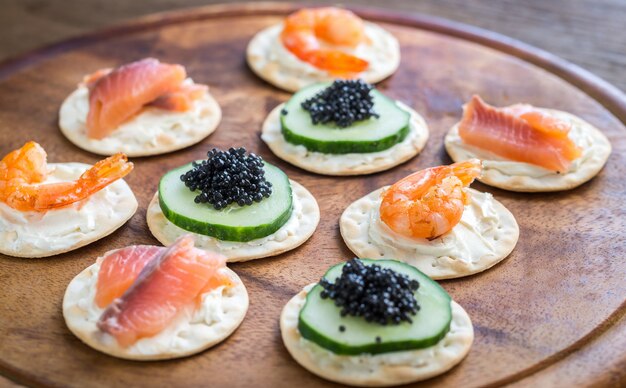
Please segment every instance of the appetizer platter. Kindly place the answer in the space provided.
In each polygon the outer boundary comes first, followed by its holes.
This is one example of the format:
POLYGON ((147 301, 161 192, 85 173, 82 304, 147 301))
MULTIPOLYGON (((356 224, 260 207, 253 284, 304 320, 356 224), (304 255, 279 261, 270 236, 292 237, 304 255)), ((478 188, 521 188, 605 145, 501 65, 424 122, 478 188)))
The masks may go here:
POLYGON ((152 16, 46 48, 0 65, 0 374, 21 384, 41 386, 184 385, 311 387, 335 385, 388 386, 411 383, 440 386, 568 383, 607 384, 626 369, 626 261, 626 182, 626 101, 622 93, 582 70, 538 50, 485 31, 417 15, 401 15, 374 9, 302 8, 294 4, 253 3, 207 7, 152 16), (510 129, 506 136, 493 135, 501 127, 510 129), (349 39, 336 38, 340 29, 349 39))

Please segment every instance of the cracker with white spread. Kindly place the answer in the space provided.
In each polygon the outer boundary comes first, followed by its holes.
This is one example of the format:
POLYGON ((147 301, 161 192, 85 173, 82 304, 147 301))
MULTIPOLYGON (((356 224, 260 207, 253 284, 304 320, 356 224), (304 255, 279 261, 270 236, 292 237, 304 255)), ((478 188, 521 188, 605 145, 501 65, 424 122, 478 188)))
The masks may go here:
POLYGON ((509 160, 482 149, 465 144, 458 133, 458 123, 450 129, 445 138, 445 146, 448 153, 455 162, 462 161, 473 158, 481 159, 484 167, 482 177, 478 178, 483 183, 506 190, 521 192, 547 192, 573 189, 593 178, 604 166, 611 152, 611 144, 602 132, 587 122, 571 114, 562 111, 546 109, 541 110, 572 125, 568 136, 582 149, 582 155, 573 161, 568 171, 564 173, 559 173, 531 164, 509 160))
POLYGON ((270 112, 263 125, 261 138, 265 142, 275 155, 292 164, 308 171, 320 174, 337 176, 370 174, 390 169, 409 160, 421 152, 427 142, 429 135, 428 127, 424 119, 416 111, 400 102, 396 102, 400 108, 410 113, 409 131, 404 140, 385 150, 371 153, 330 154, 309 151, 305 146, 293 144, 285 140, 281 130, 280 113, 285 104, 281 104, 270 112))
MULTIPOLYGON (((46 257, 63 253, 85 246, 110 234, 119 228, 134 215, 138 205, 136 198, 130 188, 124 180, 120 179, 91 195, 84 200, 61 208, 40 212, 31 211, 25 212, 14 209, 0 202, 0 253, 12 256, 30 258, 46 257)), ((92 165, 80 163, 48 163, 51 172, 43 183, 52 183, 74 181, 92 165)))
POLYGON ((483 193, 469 188, 471 203, 466 205, 460 222, 449 232, 432 240, 407 238, 395 232, 380 220, 379 212, 381 192, 385 189, 381 188, 353 202, 343 213, 340 220, 340 232, 347 246, 358 258, 383 259, 391 259, 405 262, 415 267, 433 279, 445 279, 462 277, 484 271, 506 258, 513 250, 519 238, 519 227, 513 215, 489 193, 483 193))
POLYGON ((63 316, 70 331, 86 344, 99 351, 120 358, 145 361, 170 359, 188 356, 198 353, 221 342, 233 333, 245 318, 249 303, 247 291, 240 278, 228 268, 223 269, 234 285, 228 287, 222 286, 202 294, 200 306, 191 305, 181 311, 173 322, 158 334, 140 339, 129 347, 121 347, 113 336, 98 329, 97 323, 104 310, 96 305, 94 301, 97 289, 98 272, 104 256, 75 277, 68 286, 63 301, 63 316))
MULTIPOLYGON (((221 109, 217 102, 207 90, 202 97, 193 102, 193 108, 184 112, 175 112, 153 107, 144 107, 142 111, 134 117, 122 124, 107 136, 101 139, 93 139, 88 137, 86 123, 89 107, 89 91, 85 85, 81 85, 65 99, 59 113, 59 126, 63 134, 75 145, 90 152, 101 155, 111 155, 121 151, 130 157, 146 156, 167 153, 188 147, 201 141, 215 131, 221 119, 221 109)), ((191 84, 192 80, 188 79, 184 83, 191 84)))
MULTIPOLYGON (((326 71, 317 68, 308 63, 301 60, 285 48, 280 39, 283 26, 279 24, 264 29, 256 34, 249 43, 247 49, 247 61, 250 67, 259 77, 276 86, 287 91, 294 92, 308 85, 318 82, 330 81, 336 78, 326 71)), ((365 32, 367 42, 361 44, 354 49, 343 49, 347 53, 352 54, 369 62, 368 68, 364 72, 357 74, 355 78, 360 78, 369 83, 376 83, 388 77, 396 71, 400 62, 400 50, 398 41, 393 35, 375 24, 368 22, 364 22, 365 32)))
POLYGON ((435 345, 421 349, 392 352, 373 355, 366 354, 355 356, 337 355, 302 337, 298 330, 299 314, 306 300, 306 295, 316 284, 311 284, 291 299, 283 309, 280 320, 281 335, 286 348, 295 360, 307 370, 325 379, 349 385, 379 387, 399 385, 424 380, 444 373, 460 362, 469 353, 474 337, 473 327, 469 316, 461 306, 452 301, 452 319, 449 332, 435 345))
MULTIPOLYGON (((318 205, 312 194, 305 188, 297 182, 290 180, 293 196, 293 209, 290 218, 280 229, 268 236, 246 242, 226 241, 209 236, 192 233, 195 238, 195 247, 217 252, 227 257, 227 262, 236 262, 274 256, 296 248, 309 239, 314 232, 320 220, 320 213, 318 205)), ((150 231, 163 245, 167 246, 173 243, 179 237, 190 232, 178 227, 165 217, 160 207, 157 192, 148 206, 146 218, 150 231)))

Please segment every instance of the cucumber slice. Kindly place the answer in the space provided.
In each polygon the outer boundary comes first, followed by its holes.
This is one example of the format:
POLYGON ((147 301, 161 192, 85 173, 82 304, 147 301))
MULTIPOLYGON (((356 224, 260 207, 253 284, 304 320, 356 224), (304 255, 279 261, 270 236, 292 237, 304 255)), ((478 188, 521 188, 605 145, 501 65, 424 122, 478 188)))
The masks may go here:
POLYGON ((295 94, 285 105, 284 110, 288 114, 281 114, 281 121, 282 133, 286 141, 295 144, 305 146, 308 150, 323 153, 332 154, 363 153, 378 152, 389 148, 405 139, 410 129, 410 114, 398 106, 394 101, 375 90, 371 91, 374 102, 374 110, 381 116, 377 118, 372 118, 358 122, 347 128, 339 128, 324 124, 313 125, 309 112, 301 107, 302 102, 312 97, 322 89, 329 87, 328 83, 313 85, 303 89, 295 94))
POLYGON ((264 166, 266 179, 272 184, 272 194, 258 203, 243 207, 233 204, 221 210, 216 210, 208 204, 196 204, 194 199, 198 193, 190 191, 179 177, 192 168, 191 163, 170 171, 163 176, 159 184, 159 202, 163 213, 168 220, 181 228, 192 232, 217 238, 223 240, 244 242, 267 236, 275 232, 287 222, 292 212, 292 191, 288 177, 278 168, 265 162, 264 166))
MULTIPOLYGON (((360 317, 349 316, 341 317, 340 310, 331 299, 323 299, 319 296, 323 288, 318 284, 308 293, 305 304, 300 311, 298 329, 303 337, 336 354, 345 355, 374 354, 424 348, 434 345, 444 337, 449 330, 452 317, 450 296, 440 285, 415 268, 407 264, 392 260, 378 260, 362 259, 365 265, 375 264, 397 271, 417 280, 421 284, 415 293, 420 309, 413 319, 412 323, 404 322, 398 325, 382 325, 371 323, 360 317), (346 327, 344 331, 339 330, 340 326, 346 327), (380 337, 380 343, 375 339, 380 337)), ((332 281, 341 275, 343 263, 329 269, 323 277, 332 281)))

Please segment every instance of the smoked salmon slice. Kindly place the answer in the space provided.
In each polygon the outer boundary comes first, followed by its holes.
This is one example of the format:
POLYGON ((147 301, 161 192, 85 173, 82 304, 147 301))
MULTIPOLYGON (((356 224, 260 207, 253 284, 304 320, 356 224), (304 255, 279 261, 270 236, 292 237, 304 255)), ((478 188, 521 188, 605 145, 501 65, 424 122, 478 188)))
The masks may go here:
MULTIPOLYGON (((193 107, 193 102, 201 98, 208 90, 208 86, 194 83, 187 84, 183 83, 177 88, 160 96, 156 99, 147 104, 147 106, 156 107, 160 109, 178 112, 183 112, 189 110, 193 107)), ((107 75, 114 69, 110 68, 97 70, 97 71, 84 77, 82 83, 91 91, 98 80, 107 75)))
POLYGON ((553 136, 561 138, 566 138, 572 126, 568 123, 536 109, 532 106, 528 104, 516 104, 508 107, 502 108, 505 112, 510 113, 524 120, 534 128, 534 129, 553 136))
POLYGON ((89 112, 87 118, 87 136, 96 139, 103 139, 121 124, 140 112, 143 106, 155 100, 162 95, 176 90, 186 78, 186 72, 184 67, 180 65, 161 63, 153 58, 148 58, 125 65, 107 73, 104 69, 98 78, 97 71, 93 78, 87 78, 93 83, 89 95, 89 112))
POLYGON ((179 112, 183 112, 192 109, 194 101, 200 99, 208 89, 207 85, 191 84, 183 84, 178 88, 159 97, 148 105, 162 109, 179 112))
POLYGON ((463 118, 458 127, 459 134, 464 143, 486 150, 507 159, 533 164, 553 171, 562 172, 567 171, 572 161, 581 156, 581 149, 567 136, 570 130, 569 124, 547 114, 527 104, 519 104, 504 108, 498 108, 488 105, 478 96, 474 95, 469 103, 465 105, 463 118))
POLYGON ((127 289, 131 286, 145 266, 151 261, 163 253, 166 249, 165 247, 151 246, 140 245, 142 246, 132 246, 120 249, 104 257, 99 269, 96 291, 95 301, 98 307, 103 308, 107 307, 113 300, 122 296, 127 289))
POLYGON ((153 249, 142 247, 129 247, 127 251, 118 251, 104 259, 100 269, 106 271, 102 278, 98 277, 98 289, 104 287, 101 292, 103 300, 114 298, 102 314, 97 324, 99 329, 112 335, 122 347, 130 346, 141 338, 153 336, 159 333, 171 323, 182 309, 197 302, 198 296, 210 289, 224 284, 224 275, 219 270, 225 266, 226 258, 221 255, 194 248, 193 236, 188 235, 180 238, 170 247, 153 249), (121 291, 132 277, 131 285, 118 297, 112 297, 121 291), (130 254, 131 259, 121 259, 118 254, 130 254), (113 286, 109 287, 99 283, 102 279, 113 286))
POLYGON ((112 68, 103 68, 83 77, 82 85, 83 84, 91 91, 97 82, 99 80, 105 76, 111 73, 114 69, 112 68))

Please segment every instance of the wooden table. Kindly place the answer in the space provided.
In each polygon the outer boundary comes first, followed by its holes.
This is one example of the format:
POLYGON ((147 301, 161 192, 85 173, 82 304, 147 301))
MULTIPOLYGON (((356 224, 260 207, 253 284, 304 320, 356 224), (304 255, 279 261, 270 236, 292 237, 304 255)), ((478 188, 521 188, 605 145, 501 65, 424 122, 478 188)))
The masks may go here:
MULTIPOLYGON (((383 3, 385 8, 430 14, 492 30, 547 50, 587 69, 621 89, 626 91, 626 35, 623 30, 626 17, 626 2, 622 0, 525 0, 388 0, 383 3)), ((156 0, 136 1, 114 0, 1 0, 0 5, 0 60, 55 41, 145 14, 173 9, 225 2, 225 0, 156 0)), ((339 3, 382 6, 380 0, 344 0, 339 3)), ((317 3, 337 3, 337 1, 317 1, 317 3)))
MULTIPOLYGON (((593 333, 607 333, 601 336, 595 334, 586 336, 579 341, 575 343, 565 351, 555 355, 555 357, 547 359, 545 364, 534 366, 530 369, 525 371, 523 375, 510 377, 498 380, 502 385, 506 382, 522 385, 542 384, 558 385, 559 382, 563 383, 562 375, 567 374, 568 381, 581 381, 576 379, 577 376, 586 375, 594 375, 594 383, 600 385, 611 385, 619 386, 624 383, 624 363, 618 361, 624 359, 616 356, 616 354, 622 357, 626 336, 615 335, 615 333, 623 332, 626 322, 622 309, 622 313, 610 315, 609 319, 599 323, 600 330, 593 333), (562 359, 566 357, 569 359, 568 366, 569 369, 560 369, 559 363, 553 363, 552 361, 562 359), (582 350, 583 345, 593 342, 596 346, 582 350), (592 365, 600 366, 598 370, 589 370, 592 365), (603 363, 593 363, 589 360, 601 361, 603 363), (520 381, 521 377, 525 380, 520 381)), ((60 80, 62 87, 56 87, 54 82, 50 82, 53 85, 51 93, 45 93, 40 96, 45 103, 33 114, 32 120, 37 121, 37 126, 24 122, 24 118, 29 117, 23 110, 20 114, 18 109, 13 117, 18 117, 23 127, 23 131, 27 129, 33 133, 32 131, 41 131, 43 127, 46 131, 56 131, 55 123, 49 122, 45 122, 56 110, 58 106, 58 102, 64 95, 63 88, 66 88, 82 75, 82 66, 76 58, 83 60, 90 57, 77 55, 77 57, 65 57, 66 63, 58 62, 58 66, 38 67, 36 66, 30 69, 30 73, 23 77, 16 77, 13 81, 17 82, 24 80, 31 82, 38 79, 60 80), (69 74, 67 79, 64 79, 60 76, 64 74, 75 65, 71 76, 69 74), (57 71, 50 72, 50 68, 57 71)), ((58 305, 49 303, 48 299, 44 298, 42 303, 43 309, 37 311, 44 324, 39 326, 45 328, 44 332, 52 330, 58 338, 61 338, 64 346, 68 345, 72 346, 73 352, 69 352, 58 346, 52 348, 56 354, 56 358, 67 357, 71 353, 71 357, 77 357, 74 363, 66 363, 66 367, 69 367, 73 376, 80 369, 78 364, 81 362, 89 368, 108 368, 108 371, 125 372, 126 381, 135 381, 138 365, 136 364, 125 363, 111 358, 106 358, 83 346, 75 346, 78 340, 68 334, 58 318, 58 305)), ((572 105, 575 101, 579 101, 581 105, 577 105, 575 113, 579 113, 587 115, 595 122, 605 123, 607 131, 611 133, 612 138, 616 139, 623 139, 622 132, 617 132, 618 128, 623 131, 623 126, 617 122, 614 118, 608 116, 607 112, 597 106, 594 102, 582 97, 582 91, 577 90, 573 87, 564 85, 553 78, 549 78, 539 93, 535 90, 525 89, 528 94, 523 96, 523 100, 527 100, 531 97, 541 99, 559 104, 572 105)), ((292 267, 291 271, 286 269, 273 272, 278 274, 280 279, 285 285, 280 293, 273 302, 268 304, 273 310, 264 313, 261 308, 251 312, 251 317, 237 334, 240 337, 235 337, 229 341, 234 345, 229 348, 234 349, 238 342, 242 344, 241 338, 250 338, 249 334, 261 327, 261 338, 267 346, 267 344, 275 344, 276 340, 275 324, 274 320, 278 313, 277 309, 285 302, 287 297, 289 297, 299 289, 303 281, 299 280, 288 283, 287 275, 280 278, 280 274, 293 274, 298 273, 292 267), (258 319, 265 317, 269 319, 265 321, 258 319)), ((299 179, 310 179, 311 187, 314 187, 317 195, 324 206, 323 213, 326 214, 326 225, 321 232, 316 235, 310 244, 304 247, 301 253, 303 257, 307 257, 319 247, 323 241, 330 241, 333 245, 333 252, 342 252, 341 255, 346 256, 349 254, 341 243, 335 239, 336 235, 336 230, 334 227, 334 220, 338 218, 340 210, 348 204, 342 203, 338 204, 331 201, 327 195, 326 186, 318 184, 324 180, 320 177, 310 177, 309 174, 304 174, 288 166, 284 166, 292 176, 292 174, 299 179)), ((479 304, 471 304, 475 297, 468 292, 464 300, 462 295, 464 290, 471 290, 473 286, 468 286, 468 283, 473 283, 474 287, 482 281, 482 285, 491 287, 494 281, 504 281, 503 285, 507 287, 511 284, 504 278, 511 279, 510 275, 516 273, 524 279, 526 273, 524 265, 531 269, 534 263, 543 263, 543 255, 536 255, 534 256, 526 255, 523 260, 518 260, 517 264, 511 259, 513 265, 508 268, 508 275, 505 277, 500 276, 502 271, 497 272, 493 271, 487 273, 482 277, 477 276, 466 281, 449 281, 445 287, 449 287, 452 292, 460 298, 459 300, 471 306, 475 309, 483 307, 479 304)), ((249 74, 241 71, 237 72, 231 72, 230 77, 217 77, 215 72, 209 72, 208 70, 203 74, 212 86, 212 90, 222 97, 221 100, 232 102, 224 107, 230 106, 231 112, 224 117, 236 117, 233 113, 235 108, 233 101, 236 101, 237 96, 235 95, 235 99, 226 99, 226 90, 232 90, 232 84, 243 85, 242 80, 247 80, 250 88, 255 87, 260 90, 268 101, 273 105, 287 96, 276 91, 271 91, 264 85, 258 85, 258 80, 255 78, 250 78, 249 74), (213 78, 207 78, 210 74, 213 78)), ((615 151, 612 162, 616 167, 621 166, 616 169, 606 169, 600 177, 595 180, 592 184, 586 186, 566 197, 564 195, 564 200, 571 199, 582 198, 586 195, 594 195, 593 186, 609 187, 602 184, 612 178, 611 182, 622 182, 619 178, 623 176, 622 169, 626 163, 622 162, 624 153, 623 150, 624 141, 617 141, 615 144, 615 151), (609 173, 613 177, 609 179, 609 173)), ((62 272, 62 276, 49 287, 45 285, 41 288, 46 292, 50 289, 55 288, 55 296, 56 300, 60 300, 59 296, 72 275, 85 266, 85 262, 92 260, 92 255, 88 254, 82 255, 85 257, 77 257, 83 253, 73 253, 72 259, 77 260, 66 260, 65 264, 72 268, 67 268, 62 272)), ((543 246, 549 247, 554 252, 558 253, 561 245, 555 244, 547 244, 551 237, 547 229, 549 223, 534 221, 525 232, 532 237, 522 241, 518 249, 518 253, 531 251, 524 248, 525 243, 529 247, 536 243, 541 243, 543 240, 543 246)), ((624 240, 621 238, 615 238, 611 240, 611 232, 619 231, 623 231, 623 220, 626 219, 620 206, 619 201, 607 201, 605 206, 609 207, 613 206, 615 211, 613 212, 615 225, 620 226, 611 231, 606 231, 592 225, 586 231, 590 233, 592 232, 600 238, 596 241, 602 241, 606 242, 606 247, 610 244, 612 248, 617 244, 623 244, 624 240)), ((351 180, 349 187, 356 188, 350 191, 357 197, 364 194, 368 191, 383 184, 383 182, 393 181, 391 174, 396 179, 404 175, 418 165, 414 164, 400 168, 396 171, 388 173, 384 176, 382 174, 374 178, 370 182, 369 186, 366 187, 356 179, 351 180), (360 190, 357 194, 356 190, 360 190)), ((272 345, 265 348, 275 352, 274 356, 279 353, 280 357, 274 357, 273 361, 278 361, 276 367, 281 367, 288 372, 289 376, 303 376, 307 378, 307 383, 301 386, 314 386, 319 385, 320 381, 316 380, 312 380, 312 376, 306 375, 301 368, 294 367, 292 360, 285 356, 285 353, 278 347, 272 345)), ((449 127, 452 123, 453 115, 444 114, 448 108, 458 111, 458 103, 454 103, 452 108, 448 105, 439 106, 432 109, 430 120, 433 120, 433 138, 441 138, 444 129, 449 127)), ((504 343, 502 333, 506 331, 498 330, 493 330, 489 324, 492 314, 476 314, 476 327, 479 328, 477 332, 481 335, 483 340, 493 337, 498 342, 504 343), (481 323, 481 319, 485 321, 481 323)), ((43 352, 33 352, 32 356, 24 359, 21 365, 34 366, 39 362, 39 366, 43 366, 51 374, 60 374, 61 377, 69 377, 49 361, 49 352, 41 351, 43 352)), ((392 80, 388 84, 389 89, 399 93, 398 96, 413 96, 416 89, 411 87, 409 83, 402 80, 415 80, 415 74, 405 73, 404 78, 397 76, 392 80)), ((263 276, 259 276, 258 280, 255 276, 249 276, 245 279, 250 285, 251 295, 261 299, 268 295, 261 293, 265 290, 268 293, 273 290, 272 283, 263 280, 263 276)), ((137 240, 136 236, 125 236, 126 240, 119 240, 120 245, 126 245, 132 242, 151 242, 149 236, 145 233, 143 220, 140 214, 134 221, 134 225, 126 229, 131 232, 134 230, 140 234, 142 240, 137 240)), ((594 271, 588 275, 596 277, 594 282, 589 281, 588 285, 599 284, 604 282, 608 283, 609 276, 612 275, 612 279, 618 279, 620 285, 623 285, 622 279, 619 278, 620 274, 619 269, 623 267, 612 269, 610 266, 601 271, 594 271)), ((154 363, 148 365, 144 371, 146 377, 167 379, 176 372, 186 374, 181 369, 175 370, 164 371, 161 364, 154 363)), ((22 9, 23 10, 29 9, 28 12, 41 15, 46 12, 50 12, 54 5, 36 4, 30 0, 26 0, 18 4, 19 8, 8 6, 6 10, 22 9)), ((237 120, 225 121, 225 127, 238 128, 241 122, 259 123, 265 113, 265 107, 260 105, 255 113, 246 112, 249 114, 254 114, 254 118, 246 117, 241 117, 237 120)), ((134 174, 129 180, 131 185, 140 189, 139 193, 142 197, 142 203, 146 203, 148 196, 152 194, 152 186, 149 184, 142 184, 141 177, 145 177, 149 175, 134 174), (130 182, 131 179, 135 181, 130 182)), ((238 269, 244 271, 253 267, 256 272, 266 275, 270 273, 270 267, 275 267, 281 264, 281 261, 265 261, 265 263, 243 264, 238 266, 238 269), (261 265, 266 265, 265 270, 261 265)), ((420 165, 432 165, 435 160, 441 162, 437 148, 432 147, 415 162, 424 163, 420 165)), ((5 85, 5 96, 9 97, 15 101, 20 101, 20 98, 24 98, 24 94, 20 95, 20 91, 26 90, 28 88, 16 88, 11 86, 12 84, 5 85)), ((191 363, 204 361, 209 368, 214 360, 219 360, 219 347, 216 351, 208 352, 200 359, 192 359, 191 363), (214 357, 213 361, 210 357, 214 357)), ((418 47, 425 42, 427 35, 420 35, 420 32, 417 36, 410 35, 406 35, 404 39, 405 44, 409 43, 418 47), (408 39, 411 37, 415 39, 408 39)), ((143 165, 138 167, 145 168, 152 166, 152 169, 159 168, 162 174, 164 166, 159 164, 162 159, 153 158, 142 161, 143 165)), ((26 349, 32 349, 37 344, 41 343, 40 339, 45 337, 32 336, 30 333, 34 333, 27 330, 22 337, 33 342, 28 342, 26 349)), ((28 276, 34 279, 43 279, 50 275, 48 271, 50 266, 42 264, 39 268, 45 276, 38 276, 33 272, 27 274, 22 271, 20 276, 28 276)), ((488 353, 487 347, 483 347, 481 357, 480 348, 481 345, 487 346, 486 341, 477 341, 473 357, 480 362, 480 358, 488 353)), ((176 165, 181 163, 182 158, 188 158, 190 151, 167 157, 168 161, 172 165, 176 165)), ((613 44, 624 38, 619 37, 620 30, 617 28, 613 34, 606 32, 607 36, 603 42, 613 44)), ((524 72, 524 76, 519 79, 525 79, 534 75, 542 78, 544 74, 541 70, 528 67, 524 72)), ((526 353, 539 357, 547 350, 549 343, 547 345, 530 349, 526 353)), ((509 203, 513 204, 516 199, 516 194, 499 192, 498 196, 509 203)), ((614 303, 619 292, 622 292, 623 288, 616 289, 616 292, 609 292, 601 294, 605 297, 604 302, 609 299, 614 303)), ((68 9, 66 16, 80 9, 83 5, 76 2, 76 8, 71 7, 73 3, 71 0, 66 2, 64 8, 68 9)), ((257 148, 258 144, 255 132, 249 132, 246 136, 245 141, 257 148)), ((502 353, 494 352, 491 356, 498 358, 498 362, 505 363, 514 362, 517 360, 509 358, 502 357, 502 353)), ((45 376, 44 379, 30 380, 26 378, 17 379, 30 384, 53 385, 55 384, 46 384, 45 376)), ((207 36, 215 38, 218 36, 223 39, 223 35, 217 35, 216 31, 223 31, 224 27, 218 30, 219 26, 205 31, 207 36)), ((25 281, 20 281, 20 285, 28 285, 28 287, 22 287, 21 291, 29 294, 33 294, 32 290, 35 288, 36 284, 31 285, 25 281)), ((14 289, 16 276, 7 276, 2 278, 8 281, 3 284, 14 289)), ((543 272, 545 281, 554 281, 556 278, 558 284, 559 276, 552 276, 552 272, 547 271, 543 272)), ((616 198, 623 198, 623 191, 616 191, 616 187, 612 186, 614 190, 604 192, 618 197, 616 198)), ((454 382, 455 376, 453 372, 433 382, 440 382, 447 378, 449 382, 454 382)), ((92 49, 85 49, 93 55, 94 60, 98 60, 99 47, 95 47, 92 49)), ((227 137, 220 140, 216 137, 212 137, 211 141, 217 141, 218 145, 230 144, 227 137)), ((231 58, 230 66, 241 65, 243 63, 238 56, 231 58)), ((307 279, 312 282, 314 274, 319 272, 319 267, 315 271, 311 270, 306 272, 307 279)), ((604 303, 596 302, 592 299, 585 299, 591 307, 603 306, 604 303)), ((475 375, 480 377, 486 375, 486 368, 481 368, 474 371, 475 375)), ((57 144, 59 150, 53 153, 56 159, 60 155, 69 155, 57 144)), ((621 266, 621 261, 615 259, 620 255, 613 255, 613 260, 607 260, 606 264, 613 264, 617 263, 621 266)), ((14 127, 8 124, 0 127, 0 134, 4 135, 7 134, 7 128, 14 127)), ((239 345, 239 354, 248 354, 248 349, 245 345, 239 345)), ((147 40, 148 44, 138 47, 145 47, 150 48, 154 42, 149 36, 142 38, 147 40)), ((248 22, 244 27, 253 31, 258 29, 260 25, 252 25, 248 22)), ((63 140, 56 136, 51 136, 46 142, 62 142, 63 140)), ((490 295, 500 304, 500 294, 494 293, 492 294, 484 293, 481 295, 490 295)), ((525 350, 530 341, 523 340, 516 343, 525 350)), ((520 219, 525 218, 527 222, 532 221, 529 217, 524 217, 524 212, 521 211, 522 207, 518 206, 517 209, 521 215, 520 219)), ((520 302, 520 306, 524 308, 528 307, 525 298, 514 299, 520 302)), ((554 207, 554 198, 547 194, 544 199, 546 203, 550 202, 554 207)), ((96 18, 96 16, 84 13, 86 19, 80 19, 80 23, 88 24, 88 16, 96 18)), ((26 104, 16 104, 16 106, 24 110, 28 110, 30 105, 26 104)), ((472 364, 470 361, 464 363, 465 368, 465 372, 473 372, 467 368, 470 368, 472 364)), ((456 368, 456 379, 463 373, 463 368, 456 368)), ((522 69, 515 65, 518 61, 511 61, 513 67, 514 65, 516 74, 522 69)), ((225 128, 219 134, 227 136, 230 133, 229 128, 225 128)), ((569 266, 577 265, 575 260, 567 260, 565 264, 569 266)), ((587 311, 586 316, 593 320, 598 316, 587 311)), ((228 370, 221 370, 222 371, 211 376, 227 375, 228 370)), ((468 78, 475 80, 481 79, 480 74, 475 74, 468 78)), ((240 45, 244 42, 242 39, 237 40, 233 38, 230 41, 240 45)), ((292 264, 297 264, 296 262, 287 260, 282 260, 283 265, 292 264)), ((11 146, 7 140, 4 144, 0 143, 0 148, 4 147, 8 148, 11 146)), ((619 81, 620 75, 617 70, 611 74, 619 81)), ((488 56, 497 55, 487 49, 483 53, 488 56)), ((509 78, 502 78, 515 83, 519 81, 515 78, 507 77, 509 78)), ((200 148, 195 148, 196 155, 200 155, 204 150, 200 148)), ((267 366, 259 361, 255 364, 257 368, 267 366)), ((0 387, 10 383, 4 380, 0 379, 0 387)), ((39 39, 48 38, 47 34, 40 33, 39 39)), ((416 54, 420 51, 413 51, 414 59, 422 57, 416 54)), ((573 305, 572 301, 568 299, 569 303, 563 303, 564 307, 573 305)), ((446 69, 439 69, 447 76, 450 74, 446 69)), ((581 273, 572 266, 572 273, 576 274, 581 273)), ((469 63, 467 69, 474 69, 478 68, 469 63)), ((517 336, 519 333, 528 334, 527 330, 513 333, 517 336)), ((98 244, 95 244, 87 249, 98 249, 98 244)), ((327 261, 336 260, 332 256, 324 258, 327 261)), ((102 10, 100 17, 107 14, 108 10, 102 10)), ((290 381, 284 379, 279 382, 284 385, 290 381)), ((0 25, 8 28, 6 23, 0 20, 0 25)), ((568 209, 567 206, 556 205, 557 208, 568 209)), ((239 370, 231 369, 229 373, 239 373, 239 370)), ((9 24, 17 25, 14 20, 8 20, 9 24)), ((190 66, 195 71, 200 71, 199 67, 190 66)), ((258 22, 265 25, 266 21, 262 18, 258 22)), ((48 51, 47 55, 54 56, 54 51, 48 51)), ((543 315, 535 314, 529 314, 535 317, 543 317, 543 315)), ((266 153, 262 156, 272 158, 271 154, 266 153)), ((541 201, 541 196, 537 195, 534 199, 541 201)), ((579 288, 586 286, 584 282, 577 286, 579 288)), ((7 13, 3 12, 0 18, 5 18, 7 13)), ((396 32, 400 33, 404 30, 398 27, 396 32)), ((578 253, 582 256, 587 251, 583 250, 578 253)), ((566 328, 571 331, 575 331, 573 326, 566 328)), ((457 380, 457 384, 450 384, 457 385, 462 381, 470 381, 468 380, 457 380)), ((189 63, 193 60, 189 57, 185 63, 189 63)), ((10 314, 0 314, 0 317, 6 317, 10 314)), ((237 46, 236 50, 242 51, 242 47, 237 46)), ((443 77, 434 77, 435 80, 443 79, 443 77)), ((222 25, 228 22, 220 19, 222 25)), ((614 252, 623 252, 623 249, 619 250, 614 250, 614 252)), ((542 322, 538 322, 532 327, 536 327, 542 322)), ((537 82, 530 82, 531 85, 537 85, 537 82)), ((232 47, 231 43, 227 41, 228 47, 232 47)), ((34 370, 41 371, 41 368, 33 368, 34 370)), ((493 66, 499 70, 502 66, 493 66)), ((23 136, 27 134, 23 132, 18 135, 23 136)), ((325 263, 318 264, 320 267, 327 264, 325 263)), ((7 338, 0 336, 0 341, 7 338)), ((111 377, 111 374, 100 374, 111 377)), ((4 352, 5 356, 12 352, 4 352)), ((92 373, 92 369, 88 369, 87 372, 92 373)), ((502 83, 498 83, 497 85, 498 89, 502 83)), ((245 91, 240 96, 247 95, 245 91)), ((553 258, 558 255, 548 255, 553 258)), ((5 265, 5 270, 11 266, 5 265)), ((496 306, 496 303, 491 303, 491 306, 496 306)), ((347 202, 346 197, 341 200, 347 202)), ((143 208, 140 213, 145 214, 143 208)), ((582 311, 579 315, 586 315, 582 311)), ((194 377, 192 373, 186 375, 194 377)), ((569 232, 576 233, 575 229, 569 232)), ((503 310, 499 307, 494 310, 503 310)), ((451 77, 451 79, 456 79, 459 77, 451 77)), ((100 14, 100 9, 95 12, 100 14)), ((19 296, 19 291, 14 294, 19 296)), ((513 7, 509 11, 514 12, 513 7)), ((440 45, 434 45, 434 47, 440 47, 440 45)), ((624 112, 622 108, 617 110, 624 112)), ((550 217, 554 218, 554 212, 550 217)), ((61 268, 57 264, 55 268, 61 268)), ((296 270, 301 271, 300 266, 296 270)), ((567 282, 561 285, 567 286, 567 282)), ((555 339, 552 335, 549 339, 555 339)), ((202 369, 206 373, 208 369, 202 369)), ((248 377, 254 377, 251 373, 248 377)), ((210 51, 206 54, 211 56, 210 51)), ((273 157, 272 161, 277 162, 273 157)), ((209 369, 209 376, 212 373, 209 369)), ((243 384, 250 380, 243 381, 243 384)), ((244 34, 251 33, 245 31, 244 34)), ((622 112, 621 117, 625 117, 622 112)), ((35 268, 31 266, 31 271, 35 268)), ((519 305, 515 310, 519 310, 519 305)), ((7 104, 2 105, 6 108, 7 104)), ((617 69, 622 68, 619 65, 617 69)), ((48 132, 52 134, 57 132, 48 132)), ((0 34, 1 37, 6 35, 0 34)), ((483 86, 492 84, 488 83, 483 86)), ((238 31, 235 27, 234 31, 238 31)), ((72 151, 78 152, 76 149, 72 151)), ((605 248, 603 244, 601 248, 605 248)), ((8 259, 5 263, 9 263, 8 259)), ((590 294, 594 290, 590 290, 590 294)), ((532 304, 529 308, 533 308, 532 304)), ((52 382, 57 380, 49 380, 52 382)), ((15 267, 11 270, 16 270, 15 267)), ((559 287, 559 284, 554 285, 559 287)), ((37 320, 32 321, 37 323, 37 320)), ((575 47, 571 50, 575 50, 575 47)), ((131 7, 131 5, 126 6, 131 7)), ((8 121, 3 122, 8 123, 8 121)), ((622 188, 617 189, 622 190, 622 188)))

